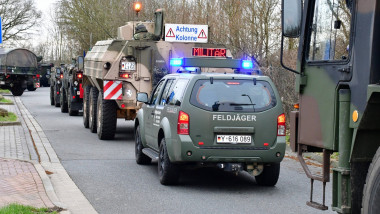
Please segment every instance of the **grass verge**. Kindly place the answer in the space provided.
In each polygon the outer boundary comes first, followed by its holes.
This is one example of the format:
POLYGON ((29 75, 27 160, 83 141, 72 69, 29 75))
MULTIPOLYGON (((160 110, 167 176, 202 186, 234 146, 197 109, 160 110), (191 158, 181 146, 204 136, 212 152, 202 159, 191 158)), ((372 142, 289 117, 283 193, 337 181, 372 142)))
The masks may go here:
POLYGON ((9 93, 11 92, 7 89, 0 89, 0 93, 9 93))
POLYGON ((14 113, 10 112, 8 112, 8 116, 2 117, 4 116, 0 116, 0 122, 12 122, 17 121, 17 117, 14 113))
POLYGON ((0 103, 12 103, 12 101, 8 99, 2 98, 4 99, 0 99, 0 103))
POLYGON ((57 214, 57 212, 55 211, 51 211, 50 209, 46 208, 35 208, 30 206, 26 206, 17 204, 11 204, 9 205, 4 207, 0 209, 0 214, 12 214, 16 213, 29 214, 57 214))

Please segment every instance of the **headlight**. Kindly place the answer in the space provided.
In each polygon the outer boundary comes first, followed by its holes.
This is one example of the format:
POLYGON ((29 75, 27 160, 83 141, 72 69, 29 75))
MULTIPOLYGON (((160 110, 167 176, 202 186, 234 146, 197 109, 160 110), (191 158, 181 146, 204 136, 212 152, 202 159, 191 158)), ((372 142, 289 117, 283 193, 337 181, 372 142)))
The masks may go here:
POLYGON ((78 82, 76 81, 74 81, 74 85, 77 86, 78 86, 78 82))

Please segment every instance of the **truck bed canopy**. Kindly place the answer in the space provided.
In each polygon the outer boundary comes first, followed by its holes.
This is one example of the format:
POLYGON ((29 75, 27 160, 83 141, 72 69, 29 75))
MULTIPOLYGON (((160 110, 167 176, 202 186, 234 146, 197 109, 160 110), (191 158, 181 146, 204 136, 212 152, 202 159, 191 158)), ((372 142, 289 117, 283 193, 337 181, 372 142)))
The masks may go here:
POLYGON ((22 49, 18 48, 16 49, 0 48, 0 65, 2 66, 23 67, 37 67, 37 56, 32 52, 26 49, 22 49))

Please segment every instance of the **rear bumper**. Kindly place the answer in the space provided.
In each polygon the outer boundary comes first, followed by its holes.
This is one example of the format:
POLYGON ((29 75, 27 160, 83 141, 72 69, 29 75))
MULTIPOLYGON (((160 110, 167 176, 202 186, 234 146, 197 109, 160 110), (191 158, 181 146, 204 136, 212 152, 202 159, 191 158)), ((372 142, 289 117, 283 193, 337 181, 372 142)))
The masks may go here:
POLYGON ((193 142, 188 135, 179 135, 178 139, 166 139, 167 147, 170 159, 173 162, 208 162, 253 163, 268 163, 281 162, 284 157, 285 153, 286 144, 285 137, 277 137, 276 141, 273 146, 268 148, 260 147, 246 147, 226 146, 222 148, 220 147, 210 147, 194 146, 193 142), (190 156, 187 154, 191 152, 190 156), (277 157, 278 152, 279 156, 277 157))

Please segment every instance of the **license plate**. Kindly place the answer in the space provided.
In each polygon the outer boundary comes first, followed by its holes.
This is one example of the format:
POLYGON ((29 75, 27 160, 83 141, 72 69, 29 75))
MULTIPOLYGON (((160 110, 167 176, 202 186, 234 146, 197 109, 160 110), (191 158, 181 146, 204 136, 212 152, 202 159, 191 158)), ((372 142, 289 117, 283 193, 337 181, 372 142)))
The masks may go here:
POLYGON ((77 91, 77 95, 80 95, 80 91, 77 91))
POLYGON ((136 70, 135 62, 122 62, 121 69, 122 70, 136 70))
POLYGON ((252 141, 251 136, 247 135, 217 135, 217 143, 221 143, 238 144, 250 144, 252 141))

